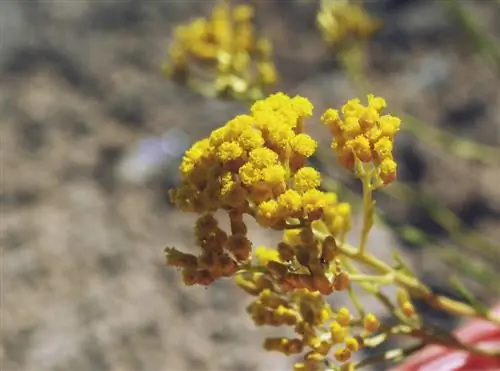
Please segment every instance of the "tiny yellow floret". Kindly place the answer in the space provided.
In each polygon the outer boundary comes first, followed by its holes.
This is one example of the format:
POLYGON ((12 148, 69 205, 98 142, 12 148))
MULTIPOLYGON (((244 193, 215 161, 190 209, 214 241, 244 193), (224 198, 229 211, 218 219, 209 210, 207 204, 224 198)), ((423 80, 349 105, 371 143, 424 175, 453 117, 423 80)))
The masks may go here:
POLYGON ((293 183, 294 189, 300 192, 305 192, 317 188, 320 184, 321 180, 321 176, 319 172, 315 169, 311 167, 304 167, 299 169, 295 175, 294 174, 293 183))
POLYGON ((333 344, 339 344, 344 342, 346 335, 346 329, 342 326, 336 321, 334 321, 330 324, 330 328, 331 340, 333 344))
POLYGON ((336 321, 342 326, 346 327, 350 325, 351 317, 351 315, 349 311, 346 307, 342 307, 337 313, 336 321))
POLYGON ((301 155, 306 157, 310 157, 316 150, 318 143, 308 135, 303 133, 300 133, 293 138, 291 142, 292 151, 293 150, 301 155))
POLYGON ((238 143, 234 142, 223 142, 219 147, 217 153, 217 155, 220 160, 220 161, 224 163, 233 160, 235 160, 241 157, 243 153, 243 150, 238 143))
POLYGON ((286 178, 286 172, 282 165, 272 165, 262 170, 263 178, 264 182, 271 184, 279 184, 285 182, 286 178))
POLYGON ((374 314, 370 313, 369 313, 367 314, 366 314, 363 320, 363 325, 366 331, 370 333, 376 332, 380 325, 379 321, 374 314))
POLYGON ((276 164, 278 160, 278 154, 271 149, 264 147, 254 149, 250 153, 250 162, 260 169, 276 164))
POLYGON ((280 218, 280 208, 278 202, 272 199, 271 200, 265 201, 259 204, 257 208, 257 219, 261 225, 269 227, 275 224, 280 218))
POLYGON ((308 117, 312 116, 313 108, 313 106, 311 102, 306 98, 300 96, 296 96, 290 100, 293 108, 299 117, 308 117))
POLYGON ((295 213, 301 210, 302 204, 302 199, 299 193, 293 190, 289 189, 281 195, 278 199, 278 203, 280 207, 288 213, 295 213))

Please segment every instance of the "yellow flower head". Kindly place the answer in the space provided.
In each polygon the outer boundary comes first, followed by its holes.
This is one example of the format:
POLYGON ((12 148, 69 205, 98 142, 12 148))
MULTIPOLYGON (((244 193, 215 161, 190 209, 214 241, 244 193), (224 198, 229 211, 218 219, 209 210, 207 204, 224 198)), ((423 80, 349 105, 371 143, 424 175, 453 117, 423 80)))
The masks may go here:
POLYGON ((304 214, 311 220, 315 220, 319 218, 327 204, 324 193, 316 189, 309 189, 303 194, 302 199, 303 206, 304 210, 304 214))
POLYGON ((281 215, 280 214, 280 208, 278 202, 275 200, 268 200, 268 201, 261 202, 257 208, 257 221, 264 226, 272 226, 277 223, 280 219, 281 215))
POLYGON ((277 164, 278 160, 278 154, 270 149, 265 147, 260 147, 262 148, 257 148, 251 151, 249 155, 250 159, 250 163, 251 163, 257 168, 261 169, 277 164))
POLYGON ((292 150, 301 155, 305 157, 310 157, 315 151, 317 147, 317 142, 308 135, 301 133, 296 135, 291 142, 291 146, 292 150))
POLYGON ((383 184, 387 184, 395 179, 397 166, 393 158, 394 136, 400 130, 401 119, 391 115, 380 115, 381 111, 387 106, 383 98, 368 94, 367 99, 368 103, 365 107, 358 99, 351 99, 341 109, 344 118, 341 118, 337 110, 330 109, 325 112, 321 119, 329 128, 334 137, 332 143, 332 147, 337 154, 340 162, 347 169, 354 171, 356 160, 365 163, 372 163, 383 184))
POLYGON ((285 182, 286 178, 286 172, 283 166, 281 165, 272 165, 267 167, 262 170, 263 178, 264 182, 271 185, 272 184, 281 184, 285 182))
POLYGON ((299 117, 308 117, 312 116, 313 108, 313 106, 310 101, 306 98, 299 96, 297 96, 293 98, 292 97, 291 104, 294 110, 299 117))
POLYGON ((243 153, 243 150, 238 143, 234 142, 223 142, 219 147, 217 151, 217 156, 222 163, 225 163, 232 160, 235 160, 241 157, 243 153))
POLYGON ((393 181, 396 177, 397 163, 391 158, 386 158, 382 160, 378 169, 380 178, 381 178, 385 185, 393 181))
POLYGON ((299 192, 305 192, 312 189, 319 187, 321 179, 321 175, 318 171, 311 167, 303 167, 297 171, 293 178, 293 185, 295 190, 299 192))
POLYGON ((302 206, 302 198, 299 193, 293 190, 288 190, 281 195, 280 195, 278 199, 278 203, 282 210, 290 215, 294 214, 301 210, 302 206))
POLYGON ((210 144, 208 139, 203 139, 194 144, 185 154, 181 163, 180 168, 181 173, 183 176, 187 176, 193 171, 195 167, 199 166, 210 151, 210 144))
POLYGON ((361 5, 353 1, 343 0, 335 0, 331 1, 325 0, 322 4, 321 8, 317 15, 316 21, 324 40, 329 46, 342 47, 349 43, 358 42, 371 36, 376 31, 379 26, 379 22, 370 16, 361 5))
POLYGON ((244 185, 250 186, 259 183, 262 179, 263 175, 261 170, 251 163, 245 163, 239 170, 239 177, 241 181, 244 185))
POLYGON ((209 17, 205 18, 198 18, 187 24, 178 26, 174 30, 174 36, 173 41, 168 50, 168 59, 162 64, 162 69, 165 75, 181 82, 192 82, 190 86, 200 87, 199 92, 207 94, 228 95, 233 98, 240 99, 253 99, 271 86, 275 84, 278 79, 278 75, 271 57, 271 48, 269 39, 256 37, 253 17, 254 13, 253 6, 246 4, 231 6, 225 1, 220 0, 209 17), (203 88, 207 85, 206 76, 209 76, 209 89, 203 88))

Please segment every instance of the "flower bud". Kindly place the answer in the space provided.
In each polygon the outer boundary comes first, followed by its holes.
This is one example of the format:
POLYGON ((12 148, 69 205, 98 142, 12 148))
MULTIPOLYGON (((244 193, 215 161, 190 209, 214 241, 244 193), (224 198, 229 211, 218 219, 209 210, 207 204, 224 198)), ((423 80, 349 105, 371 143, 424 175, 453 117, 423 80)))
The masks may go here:
POLYGON ((380 325, 379 321, 374 314, 370 313, 369 313, 367 314, 366 314, 363 320, 363 325, 366 331, 370 333, 376 332, 380 325))
POLYGON ((321 257, 323 261, 327 263, 331 262, 335 258, 338 253, 338 247, 336 241, 334 237, 330 235, 326 237, 322 244, 322 250, 321 257))
POLYGON ((280 242, 278 245, 278 251, 280 259, 280 260, 285 261, 291 261, 293 260, 295 256, 295 252, 293 248, 288 244, 284 242, 280 242))
POLYGON ((348 287, 350 283, 349 275, 345 272, 340 272, 334 276, 333 285, 335 289, 335 290, 340 291, 346 290, 348 287))

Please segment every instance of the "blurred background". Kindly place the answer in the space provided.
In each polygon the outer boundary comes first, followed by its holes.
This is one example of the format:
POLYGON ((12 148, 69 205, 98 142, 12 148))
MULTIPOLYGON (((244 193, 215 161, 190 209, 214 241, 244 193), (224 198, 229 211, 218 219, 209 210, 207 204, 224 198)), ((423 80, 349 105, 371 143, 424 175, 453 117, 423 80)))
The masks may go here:
MULTIPOLYGON (((213 371, 288 370, 291 361, 259 349, 266 332, 253 327, 244 310, 250 299, 229 282, 218 282, 207 289, 181 286, 178 273, 164 266, 163 248, 170 244, 182 249, 191 247, 193 215, 181 214, 170 207, 166 191, 177 183, 176 170, 183 149, 247 108, 242 103, 205 98, 165 79, 159 70, 175 25, 210 13, 213 1, 174 1, 8 0, 0 2, 0 106, 2 323, 1 370, 12 371, 202 370, 213 371)), ((458 276, 475 296, 489 304, 500 298, 500 52, 500 4, 496 1, 462 1, 458 7, 431 0, 382 0, 365 2, 368 11, 382 20, 384 26, 369 43, 365 75, 374 93, 387 99, 390 110, 408 115, 398 141, 399 183, 378 194, 380 219, 369 241, 371 250, 388 259, 396 248, 423 279, 437 291, 460 297, 449 281, 458 276)), ((364 94, 357 83, 323 42, 315 26, 316 2, 294 0, 254 1, 259 30, 274 42, 276 65, 282 79, 277 89, 311 98, 317 115, 327 107, 338 107, 348 99, 364 94)), ((336 159, 321 152, 313 161, 325 173, 325 184, 356 204, 360 187, 334 164, 336 159)), ((457 323, 422 306, 429 319, 450 329, 457 323)), ((275 234, 256 229, 251 232, 256 244, 275 242, 275 234)))

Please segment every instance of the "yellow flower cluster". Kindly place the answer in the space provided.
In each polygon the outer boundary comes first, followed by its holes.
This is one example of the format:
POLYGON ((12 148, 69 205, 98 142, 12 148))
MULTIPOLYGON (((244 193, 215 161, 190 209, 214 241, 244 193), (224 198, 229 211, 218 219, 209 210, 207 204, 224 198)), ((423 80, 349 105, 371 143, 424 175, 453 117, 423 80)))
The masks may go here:
POLYGON ((316 21, 325 42, 331 46, 338 46, 342 47, 351 42, 368 38, 379 28, 379 22, 370 16, 360 4, 349 0, 322 0, 320 10, 317 15, 316 21))
MULTIPOLYGON (((351 282, 360 278, 346 260, 351 256, 344 243, 345 237, 351 226, 351 210, 349 204, 338 201, 336 194, 320 190, 321 176, 315 169, 307 165, 307 160, 316 150, 317 142, 305 133, 305 120, 312 116, 313 107, 310 101, 300 96, 290 97, 280 92, 253 104, 249 114, 238 115, 203 139, 194 144, 185 154, 180 164, 181 186, 171 191, 172 201, 182 210, 199 213, 195 228, 196 244, 200 251, 194 254, 182 252, 170 247, 165 249, 167 265, 182 269, 183 282, 187 285, 208 285, 222 277, 235 277, 237 285, 256 299, 246 308, 256 326, 287 326, 294 332, 294 336, 266 338, 264 349, 289 355, 302 354, 304 358, 294 366, 294 371, 313 371, 333 360, 342 365, 340 370, 353 370, 352 354, 371 344, 371 335, 379 329, 379 320, 372 314, 359 309, 357 318, 345 307, 333 309, 324 298, 335 292, 351 290, 351 282), (247 233, 246 216, 252 217, 263 227, 282 231, 282 238, 275 248, 260 246, 254 249, 247 233), (229 216, 230 232, 222 230, 212 213, 223 210, 229 216)), ((400 126, 399 118, 380 114, 387 103, 381 98, 369 94, 367 107, 357 99, 349 100, 340 111, 329 109, 322 116, 322 120, 330 129, 334 137, 333 146, 343 166, 353 170, 362 166, 366 180, 375 176, 375 185, 387 184, 395 178, 396 164, 392 156, 394 137, 400 126)), ((397 311, 409 321, 417 321, 415 310, 407 292, 399 290, 397 311)))
POLYGON ((243 218, 244 213, 253 216, 262 226, 287 230, 279 250, 256 249, 256 254, 261 266, 275 272, 274 277, 284 289, 291 290, 305 288, 326 294, 346 286, 347 281, 344 273, 339 270, 332 277, 327 277, 329 266, 335 256, 332 252, 332 239, 322 245, 312 237, 311 224, 341 239, 351 227, 350 207, 346 204, 338 202, 335 194, 320 191, 320 174, 314 169, 305 165, 306 159, 314 153, 317 143, 304 132, 304 120, 312 114, 312 105, 307 99, 297 96, 292 98, 282 93, 278 93, 258 102, 251 107, 251 115, 240 115, 229 121, 225 126, 212 132, 210 136, 194 144, 186 153, 180 165, 182 183, 179 188, 171 191, 172 200, 183 210, 210 214, 200 217, 196 227, 197 241, 203 252, 199 257, 182 253, 174 249, 167 249, 167 261, 169 265, 183 268, 185 283, 208 284, 218 278, 230 275, 251 260, 252 245, 246 236, 247 231, 243 218), (231 236, 218 228, 211 213, 219 209, 227 211, 231 224, 231 236), (292 262, 299 268, 296 272, 288 271, 288 264, 292 262), (299 228, 309 226, 304 231, 299 228))
POLYGON ((208 82, 212 92, 221 95, 228 95, 235 98, 246 98, 253 99, 258 96, 265 90, 277 82, 277 72, 271 58, 272 49, 270 41, 266 38, 256 38, 253 21, 254 9, 249 5, 237 5, 232 9, 227 2, 222 0, 217 3, 210 18, 199 18, 186 25, 180 25, 175 30, 174 39, 169 48, 168 59, 163 66, 163 70, 166 75, 182 82, 188 82, 191 86, 201 90, 204 83, 208 82))
MULTIPOLYGON (((257 298, 250 304, 247 310, 256 326, 288 326, 294 330, 295 338, 277 337, 267 338, 264 343, 264 350, 275 351, 288 355, 303 353, 303 361, 295 364, 294 371, 314 371, 329 358, 333 358, 348 368, 350 364, 349 360, 353 354, 363 347, 364 339, 378 329, 379 325, 378 319, 371 313, 366 314, 363 318, 355 319, 347 308, 342 306, 336 313, 324 299, 322 294, 318 292, 312 292, 308 289, 299 289, 292 292, 284 292, 272 284, 257 290, 249 292, 257 298), (353 330, 360 326, 362 330, 356 335, 352 335, 353 330)), ((258 280, 260 276, 254 275, 258 280)))
MULTIPOLYGON (((248 307, 248 311, 257 326, 267 325, 272 326, 290 326, 296 334, 295 338, 278 337, 265 339, 264 348, 271 351, 278 351, 288 355, 305 352, 303 362, 295 365, 295 370, 315 370, 330 354, 340 362, 347 362, 352 353, 360 349, 363 343, 361 336, 353 337, 349 335, 352 317, 347 308, 342 308, 335 313, 324 300, 324 296, 347 289, 350 283, 348 274, 344 271, 337 256, 339 251, 335 238, 331 235, 319 241, 315 236, 312 228, 325 229, 322 221, 314 221, 312 226, 285 231, 282 242, 274 249, 259 247, 255 252, 258 264, 266 268, 267 278, 261 271, 237 277, 237 284, 251 295, 257 296, 256 300, 248 307)), ((376 319, 371 315, 364 319, 365 335, 376 330, 376 319)))
POLYGON ((318 189, 321 179, 320 175, 314 168, 305 166, 306 161, 314 152, 318 143, 304 132, 304 120, 312 114, 312 104, 305 98, 298 96, 292 98, 282 93, 278 93, 258 102, 251 106, 251 115, 240 115, 231 120, 223 127, 214 131, 209 137, 196 143, 186 152, 180 167, 183 182, 180 188, 172 192, 172 198, 181 209, 199 212, 236 209, 243 213, 251 214, 263 227, 285 228, 291 220, 309 222, 320 219, 325 213, 331 225, 339 228, 339 220, 336 216, 337 201, 335 195, 322 192, 318 189))
POLYGON ((388 184, 396 178, 397 165, 393 157, 394 137, 400 128, 401 120, 389 114, 381 115, 382 109, 386 107, 385 99, 368 94, 368 105, 364 106, 359 99, 349 100, 342 108, 343 120, 338 110, 328 109, 322 117, 322 121, 329 127, 334 137, 332 147, 337 153, 340 163, 348 169, 353 170, 357 159, 362 163, 373 163, 376 169, 377 183, 388 184))

